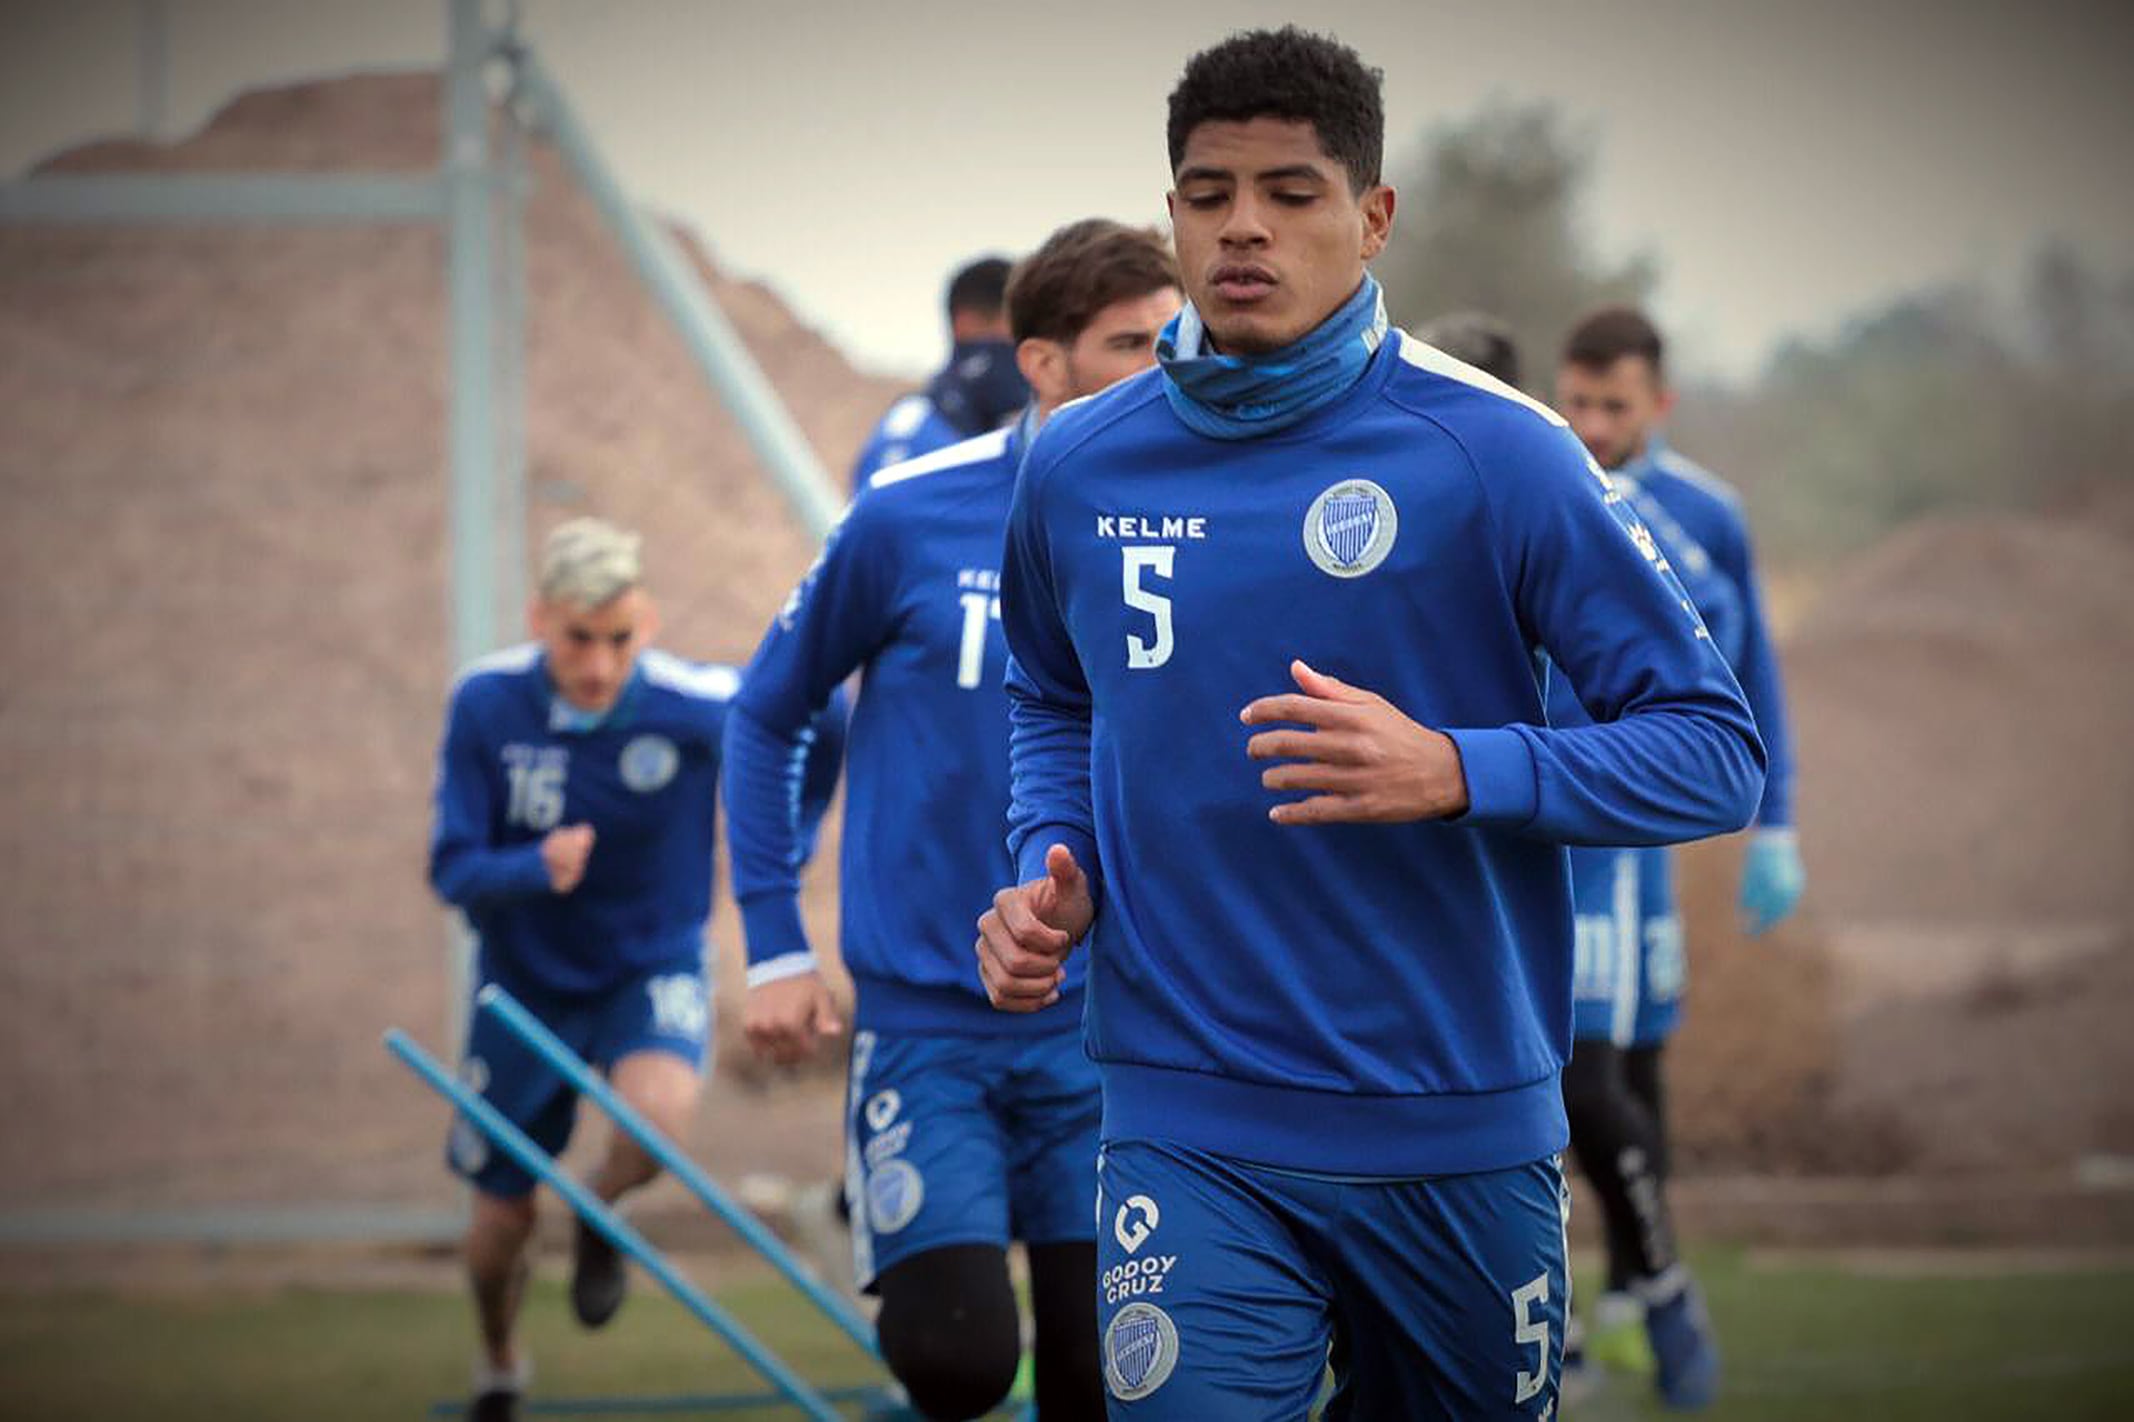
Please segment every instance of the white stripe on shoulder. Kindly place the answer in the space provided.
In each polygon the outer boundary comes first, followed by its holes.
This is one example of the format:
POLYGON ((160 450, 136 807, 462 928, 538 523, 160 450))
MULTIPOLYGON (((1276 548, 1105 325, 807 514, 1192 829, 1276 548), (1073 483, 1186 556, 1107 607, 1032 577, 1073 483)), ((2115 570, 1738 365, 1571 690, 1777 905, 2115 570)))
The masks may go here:
POLYGON ((1106 391, 1101 390, 1091 394, 1075 397, 1066 401, 1055 407, 1046 420, 1094 400, 1106 391))
POLYGON ((459 686, 477 675, 518 673, 529 670, 538 662, 542 649, 538 643, 528 642, 489 652, 476 658, 463 666, 455 678, 454 686, 459 686))
POLYGON ((739 689, 741 675, 735 668, 721 664, 695 663, 653 647, 641 654, 639 664, 647 682, 704 700, 729 701, 739 689))
POLYGON ((1694 461, 1669 448, 1661 451, 1653 461, 1656 467, 1730 503, 1740 503, 1740 493, 1726 480, 1694 461))
POLYGON ((880 422, 880 432, 889 439, 905 439, 916 433, 933 411, 931 399, 922 394, 913 394, 901 398, 891 406, 880 422))
POLYGON ((1010 430, 1005 427, 940 449, 903 463, 887 466, 868 479, 868 488, 883 488, 920 476, 1001 457, 1006 451, 1010 430))
POLYGON ((1557 427, 1567 426, 1565 419, 1550 407, 1489 374, 1429 345, 1404 331, 1399 331, 1399 351, 1403 360, 1420 369, 1455 380, 1524 405, 1557 427))

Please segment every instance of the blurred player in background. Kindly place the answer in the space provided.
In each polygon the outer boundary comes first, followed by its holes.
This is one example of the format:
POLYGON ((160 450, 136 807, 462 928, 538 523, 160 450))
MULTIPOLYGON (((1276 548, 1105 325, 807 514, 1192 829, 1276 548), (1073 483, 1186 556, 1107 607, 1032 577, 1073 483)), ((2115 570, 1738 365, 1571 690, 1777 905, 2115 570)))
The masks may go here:
POLYGON ((952 345, 949 361, 922 391, 901 398, 884 414, 855 461, 853 479, 855 494, 875 471, 994 429, 1021 412, 1031 395, 1017 361, 1004 300, 1011 264, 1002 257, 988 256, 969 263, 952 275, 946 299, 952 345))
POLYGON ((1506 323, 1483 312, 1455 312, 1435 318, 1419 327, 1415 333, 1419 339, 1515 388, 1520 386, 1520 361, 1513 333, 1506 323))
POLYGON ((747 1026, 752 1044, 776 1061, 797 1061, 839 1025, 798 916, 793 841, 796 739, 846 676, 863 673, 852 721, 842 874, 842 953, 858 990, 847 1121, 848 1191, 858 1282, 878 1293, 881 1352, 921 1413, 939 1419, 978 1417, 1000 1403, 1017 1371, 1021 1339, 1005 1250, 1012 1239, 1029 1246, 1037 1410, 1049 1422, 1101 1417, 1103 1405, 1092 1297, 1097 1088, 1072 1009, 1048 1018, 1011 1018, 991 1010, 970 954, 970 924, 1010 866, 1001 840, 1010 790, 997 567, 1016 468, 1035 429, 1056 408, 1150 365, 1156 334, 1180 306, 1175 263, 1156 234, 1093 218, 1061 229, 1017 267, 1006 294, 1017 359, 1036 399, 1016 424, 875 474, 757 651, 728 729, 729 844, 750 956, 747 1026))
MULTIPOLYGON (((1578 953, 1574 1022, 1577 1044, 1563 1081, 1575 1155, 1603 1206, 1609 1261, 1608 1289, 1585 1314, 1584 1359, 1637 1371, 1655 1371, 1662 1398, 1676 1407, 1706 1406, 1718 1389, 1719 1357, 1708 1319, 1676 1248, 1664 1189, 1669 1158, 1661 1069, 1662 1051, 1679 1018, 1687 963, 1667 850, 1585 848, 1572 850, 1578 953)), ((1759 935, 1789 915, 1805 884, 1792 821, 1792 757, 1776 653, 1763 611, 1743 512, 1732 488, 1666 446, 1660 427, 1675 398, 1665 379, 1662 337, 1646 317, 1628 308, 1608 308, 1585 317, 1567 339, 1557 377, 1558 406, 1648 529, 1679 577, 1744 690, 1766 748, 1768 769, 1739 894, 1744 931, 1759 935)), ((1581 715, 1571 688, 1558 676, 1552 684, 1551 718, 1560 725, 1581 715)))
POLYGON ((1002 568, 1017 877, 980 922, 983 973, 1003 1009, 1058 1015, 1077 985, 1072 945, 1088 935, 1088 1040, 1104 1085, 1098 1277, 1112 1417, 1266 1422, 1306 1417, 1331 1362, 1330 1419, 1552 1417, 1565 1297, 1560 1069, 1569 1051, 1572 941, 1563 841, 1666 843, 1740 827, 1761 785, 1761 749, 1733 678, 1562 420, 1503 384, 1389 328, 1367 265, 1392 229, 1378 74, 1338 42, 1288 29, 1241 34, 1192 58, 1169 101, 1170 208, 1189 304, 1158 343, 1161 367, 1056 415, 1024 458, 1002 568), (1566 731, 1544 726, 1535 658, 1544 649, 1579 675, 1603 723, 1566 731))
MULTIPOLYGON (((485 657, 467 669, 453 691, 440 757, 429 877, 438 894, 462 911, 479 941, 479 981, 500 984, 599 1070, 623 1097, 672 1138, 684 1137, 697 1099, 709 1025, 704 933, 711 903, 719 749, 738 676, 731 667, 695 664, 649 647, 659 617, 640 580, 638 537, 587 517, 560 525, 546 541, 530 616, 536 641, 485 657)), ((516 1418, 529 1373, 512 1333, 529 1270, 535 1181, 463 1120, 452 1131, 448 1159, 475 1191, 465 1249, 483 1343, 470 1417, 487 1422, 516 1418)), ((561 1153, 573 1129, 576 1099, 569 1085, 483 1012, 472 1018, 462 1070, 466 1083, 550 1153, 561 1153)), ((585 1326, 603 1325, 621 1304, 627 1279, 615 1249, 579 1221, 570 1299, 585 1326)), ((843 721, 836 706, 814 722, 797 819, 806 839, 834 787, 843 721)), ((610 1203, 654 1178, 656 1164, 619 1130, 586 1183, 610 1203)))

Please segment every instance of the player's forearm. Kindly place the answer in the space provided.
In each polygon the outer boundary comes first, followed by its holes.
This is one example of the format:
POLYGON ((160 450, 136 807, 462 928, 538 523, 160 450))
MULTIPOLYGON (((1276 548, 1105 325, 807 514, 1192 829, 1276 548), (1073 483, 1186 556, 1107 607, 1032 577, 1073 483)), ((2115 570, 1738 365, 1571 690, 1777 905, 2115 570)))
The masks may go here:
POLYGON ((1020 883, 1045 876, 1045 857, 1052 844, 1066 845, 1091 883, 1092 898, 1100 896, 1101 870, 1096 844, 1090 775, 1091 728, 1087 710, 1048 703, 1010 679, 1010 799, 1008 843, 1020 883))
POLYGON ((551 893, 550 875, 543 859, 539 841, 503 849, 483 848, 467 843, 443 844, 432 851, 429 880, 441 899, 460 909, 473 909, 487 902, 551 893))
POLYGON ((798 911, 799 873, 803 850, 802 811, 803 762, 812 738, 805 727, 781 731, 765 725, 738 703, 729 714, 722 750, 727 833, 734 893, 742 912, 750 966, 810 951, 798 911))
POLYGON ((1755 823, 1768 829, 1792 826, 1794 769, 1791 736, 1776 658, 1766 636, 1753 636, 1740 673, 1742 687, 1765 747, 1767 766, 1765 784, 1755 823))
POLYGON ((788 976, 815 970, 816 962, 801 916, 797 892, 770 890, 738 901, 745 942, 748 986, 753 987, 788 976))
POLYGON ((1750 821, 1762 791, 1766 757, 1749 706, 1660 547, 1616 488, 1592 477, 1590 462, 1567 436, 1536 449, 1535 484, 1514 487, 1499 502, 1502 567, 1518 591, 1523 618, 1572 687, 1593 725, 1555 727, 1526 725, 1450 732, 1460 750, 1471 798, 1466 822, 1497 825, 1567 844, 1627 847, 1675 843, 1738 830, 1750 821))
POLYGON ((1563 729, 1528 726, 1449 731, 1460 751, 1471 804, 1461 823, 1507 828, 1565 844, 1628 847, 1677 843, 1738 830, 1751 821, 1763 786, 1763 751, 1745 707, 1715 697, 1710 703, 1648 708, 1610 723, 1563 729))
POLYGON ((817 831, 832 799, 843 764, 849 708, 841 688, 833 688, 827 704, 811 719, 799 793, 797 836, 797 864, 806 864, 813 856, 817 831))
POLYGON ((1092 900, 1102 902, 1102 867, 1097 850, 1090 778, 1092 728, 1089 690, 1063 622, 1038 519, 1031 503, 1036 472, 1026 461, 1011 510, 1002 568, 1002 624, 1010 655, 1003 677, 1009 707, 1010 791, 1008 846, 1021 883, 1046 876, 1045 857, 1052 844, 1065 845, 1087 879, 1092 900))

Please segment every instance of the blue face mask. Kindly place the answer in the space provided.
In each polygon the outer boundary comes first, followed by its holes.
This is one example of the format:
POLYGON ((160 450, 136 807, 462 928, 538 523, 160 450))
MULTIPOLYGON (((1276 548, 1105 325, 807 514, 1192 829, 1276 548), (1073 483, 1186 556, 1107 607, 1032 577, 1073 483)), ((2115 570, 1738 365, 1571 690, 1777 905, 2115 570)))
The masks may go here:
POLYGON ((1210 351, 1199 313, 1188 304, 1160 335, 1155 349, 1165 376, 1165 392, 1176 415, 1194 431, 1218 439, 1248 439, 1292 426, 1347 392, 1362 375, 1389 329, 1380 287, 1367 273, 1356 293, 1321 324, 1289 346, 1260 355, 1226 355, 1210 351))
POLYGON ((1014 358, 1014 342, 1002 339, 957 342, 947 367, 935 376, 925 392, 942 417, 968 437, 995 429, 1022 409, 1031 397, 1014 358))

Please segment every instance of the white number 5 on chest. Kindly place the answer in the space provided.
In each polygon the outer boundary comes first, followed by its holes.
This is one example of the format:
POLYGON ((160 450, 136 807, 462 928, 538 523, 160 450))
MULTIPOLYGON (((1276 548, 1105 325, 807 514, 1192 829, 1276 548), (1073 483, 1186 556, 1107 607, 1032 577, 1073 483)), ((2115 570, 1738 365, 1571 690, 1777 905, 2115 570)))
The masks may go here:
POLYGON ((1128 607, 1148 614, 1153 620, 1153 639, 1146 639, 1132 631, 1126 636, 1128 669, 1152 669, 1163 666, 1172 656, 1174 641, 1171 599, 1148 590, 1143 583, 1144 572, 1167 581, 1172 580, 1176 546, 1122 546, 1122 579, 1124 604, 1128 607))

